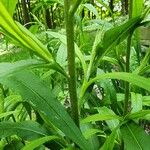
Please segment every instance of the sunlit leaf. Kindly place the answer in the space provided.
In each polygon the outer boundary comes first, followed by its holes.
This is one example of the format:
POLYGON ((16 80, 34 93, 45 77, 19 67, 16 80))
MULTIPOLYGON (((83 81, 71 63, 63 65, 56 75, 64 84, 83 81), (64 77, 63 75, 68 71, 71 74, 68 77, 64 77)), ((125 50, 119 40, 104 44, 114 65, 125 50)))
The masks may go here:
POLYGON ((140 0, 136 1, 138 0, 133 0, 132 3, 132 17, 136 17, 141 15, 143 12, 144 4, 144 0, 140 0))
POLYGON ((9 112, 1 113, 0 115, 0 119, 14 114, 17 113, 15 111, 11 111, 9 112))
POLYGON ((81 123, 85 124, 84 123, 99 121, 103 121, 107 120, 118 119, 119 117, 120 116, 109 114, 98 114, 100 113, 92 115, 91 115, 82 120, 81 123))
POLYGON ((52 62, 53 60, 52 56, 46 48, 32 33, 28 31, 25 27, 18 23, 18 26, 17 24, 12 18, 6 9, 1 0, 0 3, 0 8, 1 6, 0 13, 0 26, 2 29, 4 34, 5 34, 10 38, 16 41, 22 45, 22 46, 27 48, 33 51, 38 55, 44 59, 49 62, 52 62))
POLYGON ((10 15, 13 16, 13 14, 15 10, 16 5, 18 1, 19 0, 1 0, 5 6, 10 15))

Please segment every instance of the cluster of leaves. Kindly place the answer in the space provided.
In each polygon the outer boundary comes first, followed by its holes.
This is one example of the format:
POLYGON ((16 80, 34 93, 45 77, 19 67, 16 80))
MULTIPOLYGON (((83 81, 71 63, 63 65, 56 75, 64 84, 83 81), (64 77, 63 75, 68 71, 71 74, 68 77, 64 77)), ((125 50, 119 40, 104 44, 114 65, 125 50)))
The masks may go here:
MULTIPOLYGON (((124 146, 128 150, 136 150, 141 149, 148 150, 150 146, 149 141, 150 137, 140 125, 141 120, 150 120, 150 98, 149 94, 150 88, 150 80, 148 76, 150 66, 149 65, 150 48, 147 48, 144 58, 137 47, 132 46, 133 52, 131 57, 136 59, 130 62, 131 73, 125 72, 125 67, 126 61, 123 59, 126 54, 126 44, 125 39, 138 27, 146 23, 144 19, 148 11, 143 14, 135 14, 136 10, 133 14, 133 18, 119 25, 114 26, 107 22, 103 21, 100 23, 95 20, 90 21, 79 19, 80 15, 80 11, 76 13, 75 40, 76 66, 76 71, 78 98, 78 104, 80 116, 80 130, 74 122, 70 115, 71 108, 68 94, 67 53, 67 47, 66 36, 63 30, 59 31, 55 31, 48 30, 41 33, 39 37, 45 37, 48 45, 44 45, 39 38, 17 22, 14 21, 11 16, 15 10, 10 8, 9 1, 0 0, 0 31, 8 38, 7 40, 15 45, 14 51, 20 49, 23 54, 25 50, 31 52, 26 56, 12 62, 0 62, 0 120, 0 131, 1 147, 8 149, 17 149, 28 150, 49 148, 54 150, 61 149, 73 149, 94 150, 100 149, 105 150, 120 149, 124 146), (124 102, 125 90, 124 81, 129 82, 131 94, 127 114, 123 114, 124 110, 123 106, 124 102), (93 28, 94 30, 87 30, 93 28)), ((94 14, 98 15, 94 6, 83 4, 81 8, 85 7, 94 14)), ((135 33, 135 37, 138 35, 135 33)))

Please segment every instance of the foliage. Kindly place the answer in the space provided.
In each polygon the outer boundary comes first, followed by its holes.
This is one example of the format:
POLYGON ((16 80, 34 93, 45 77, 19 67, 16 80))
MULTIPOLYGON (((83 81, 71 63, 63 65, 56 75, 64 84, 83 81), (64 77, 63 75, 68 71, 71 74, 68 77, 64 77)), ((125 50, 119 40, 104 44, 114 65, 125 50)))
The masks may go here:
POLYGON ((119 1, 103 1, 99 0, 95 1, 81 1, 55 0, 23 1, 0 0, 0 34, 1 38, 0 57, 0 149, 30 150, 35 149, 43 150, 46 148, 54 150, 65 149, 70 150, 74 149, 93 150, 106 150, 125 149, 129 150, 136 149, 148 150, 150 135, 149 131, 150 109, 150 81, 149 76, 150 66, 149 62, 150 54, 150 45, 140 45, 141 35, 138 29, 142 26, 149 27, 149 6, 145 4, 143 0, 138 3, 134 1, 130 1, 130 6, 119 1), (115 8, 122 3, 121 10, 115 8), (30 12, 27 17, 27 10, 30 12), (128 16, 123 16, 128 13, 128 16))

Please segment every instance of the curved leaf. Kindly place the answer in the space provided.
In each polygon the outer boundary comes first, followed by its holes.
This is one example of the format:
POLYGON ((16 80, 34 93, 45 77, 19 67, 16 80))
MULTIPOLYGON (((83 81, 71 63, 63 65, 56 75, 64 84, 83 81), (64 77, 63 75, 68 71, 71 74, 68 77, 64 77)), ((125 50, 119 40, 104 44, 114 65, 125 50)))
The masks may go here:
POLYGON ((143 129, 136 124, 132 122, 133 123, 125 124, 125 125, 121 127, 122 136, 124 141, 125 147, 126 150, 149 150, 150 146, 150 135, 146 134, 147 133, 143 130, 145 129, 143 129))
POLYGON ((82 120, 81 123, 85 124, 84 123, 99 121, 110 120, 115 119, 119 119, 119 116, 110 114, 93 114, 95 115, 91 115, 82 120))
POLYGON ((108 73, 99 75, 93 79, 90 80, 88 84, 88 86, 95 82, 99 80, 108 79, 108 78, 113 79, 117 79, 126 81, 130 83, 138 86, 145 89, 146 90, 150 91, 150 85, 149 87, 150 83, 150 79, 149 78, 145 78, 141 76, 131 73, 119 72, 116 72, 112 73, 108 73))
POLYGON ((82 89, 80 97, 80 105, 83 104, 84 99, 83 98, 84 95, 87 89, 92 83, 97 82, 101 80, 108 79, 117 79, 126 81, 130 83, 138 86, 145 89, 146 90, 150 91, 150 85, 149 87, 150 80, 149 78, 145 78, 141 76, 131 73, 121 72, 116 72, 112 73, 107 73, 98 75, 94 78, 92 79, 87 83, 85 85, 82 89))
POLYGON ((103 145, 100 149, 101 150, 113 150, 114 145, 115 143, 115 139, 117 134, 117 130, 119 126, 114 129, 113 130, 109 137, 108 137, 103 145))
POLYGON ((0 119, 14 114, 17 112, 13 111, 8 111, 10 112, 1 113, 0 115, 0 119))
POLYGON ((132 19, 131 19, 125 23, 119 26, 112 28, 109 30, 105 32, 104 37, 102 41, 103 49, 107 50, 108 49, 114 46, 115 46, 121 42, 127 37, 129 32, 134 31, 135 28, 138 27, 139 23, 142 21, 141 17, 137 17, 132 19))
POLYGON ((128 115, 127 118, 127 119, 131 120, 129 119, 142 119, 146 117, 144 116, 150 115, 150 110, 141 110, 139 111, 128 115))
POLYGON ((1 5, 0 14, 0 26, 5 34, 9 37, 16 41, 25 47, 33 51, 37 54, 44 59, 49 62, 53 62, 53 60, 52 56, 46 48, 32 33, 28 31, 25 27, 18 23, 18 26, 14 21, 4 6, 2 1, 0 1, 0 7, 1 5))
POLYGON ((33 150, 39 146, 49 141, 56 140, 60 139, 56 136, 45 136, 47 137, 43 137, 35 140, 29 143, 22 148, 22 150, 33 150))
POLYGON ((17 3, 19 1, 15 0, 1 0, 5 6, 11 16, 13 16, 14 11, 17 3))
MULTIPOLYGON (((97 109, 99 113, 99 114, 104 115, 108 115, 112 116, 116 114, 110 109, 104 106, 105 107, 98 107, 97 109)), ((119 124, 119 120, 115 118, 114 120, 114 118, 111 120, 107 120, 106 122, 109 128, 112 130, 118 126, 119 124)), ((119 118, 119 117, 118 116, 118 118, 119 118)))
POLYGON ((54 125, 59 129, 67 136, 82 148, 82 149, 87 150, 92 150, 90 147, 90 146, 86 140, 83 136, 81 132, 75 124, 69 115, 65 110, 61 103, 55 98, 49 87, 45 84, 35 75, 31 73, 27 72, 24 72, 26 71, 15 74, 14 74, 6 79, 1 81, 2 82, 8 86, 13 88, 17 90, 21 94, 24 99, 25 100, 29 102, 36 110, 46 118, 54 125))
POLYGON ((12 122, 2 121, 4 122, 0 122, 0 138, 3 138, 14 135, 17 135, 25 140, 32 140, 37 138, 42 137, 47 135, 46 130, 36 122, 31 121, 17 122, 12 122))
MULTIPOLYGON (((77 56, 81 62, 83 68, 84 74, 86 74, 87 68, 87 67, 84 57, 77 44, 75 42, 75 52, 77 56)), ((66 36, 67 35, 63 35, 59 33, 50 31, 45 32, 49 35, 50 35, 55 38, 58 38, 63 44, 67 45, 66 36)))
POLYGON ((2 78, 8 75, 10 75, 19 71, 23 70, 27 68, 38 66, 45 64, 44 62, 36 60, 30 59, 26 60, 23 60, 11 63, 8 62, 0 63, 0 77, 2 81, 2 78))

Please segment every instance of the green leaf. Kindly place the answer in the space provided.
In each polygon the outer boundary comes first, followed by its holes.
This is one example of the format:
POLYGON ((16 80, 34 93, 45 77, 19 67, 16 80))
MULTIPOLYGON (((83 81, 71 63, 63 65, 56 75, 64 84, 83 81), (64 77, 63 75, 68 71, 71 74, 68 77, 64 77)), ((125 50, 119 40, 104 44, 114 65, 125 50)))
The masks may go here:
POLYGON ((150 114, 150 110, 141 110, 139 111, 128 115, 127 118, 127 119, 131 120, 129 119, 144 119, 145 117, 146 116, 150 114))
POLYGON ((94 150, 98 150, 98 149, 100 145, 99 138, 96 134, 97 133, 101 131, 97 129, 93 129, 94 125, 90 124, 92 123, 88 123, 86 124, 81 124, 80 128, 83 134, 90 144, 93 149, 94 150))
POLYGON ((83 133, 86 139, 88 139, 92 136, 98 133, 104 133, 104 131, 98 129, 92 128, 89 129, 85 131, 83 132, 85 133, 83 133))
POLYGON ((126 81, 130 83, 138 86, 145 89, 146 90, 150 91, 150 87, 149 85, 150 81, 149 77, 148 79, 138 75, 132 73, 120 72, 115 72, 113 73, 107 73, 98 75, 94 78, 92 79, 87 83, 86 83, 82 89, 81 101, 80 100, 79 105, 83 104, 83 99, 84 101, 83 97, 88 87, 93 83, 106 79, 117 79, 126 81))
POLYGON ((115 139, 117 134, 117 131, 118 127, 116 127, 112 132, 109 137, 108 137, 103 145, 100 149, 101 150, 113 150, 113 148, 115 143, 115 139))
POLYGON ((0 122, 0 138, 4 138, 14 135, 16 135, 20 137, 25 140, 32 140, 37 138, 42 137, 47 135, 46 130, 36 122, 32 121, 15 122, 11 122, 3 121, 4 122, 0 122))
POLYGON ((45 64, 44 62, 32 59, 26 59, 28 60, 23 60, 15 62, 10 63, 8 62, 0 63, 0 78, 1 78, 0 80, 2 80, 2 78, 8 75, 10 75, 19 71, 23 70, 27 68, 32 68, 38 66, 44 65, 45 64))
POLYGON ((119 119, 119 116, 110 114, 93 114, 95 115, 91 115, 82 120, 81 123, 83 124, 91 122, 99 121, 110 120, 115 119, 119 119))
POLYGON ((47 137, 43 137, 35 140, 25 145, 21 150, 33 150, 39 146, 49 141, 56 140, 58 140, 59 139, 60 141, 59 137, 55 136, 45 136, 47 137))
POLYGON ((0 119, 14 114, 17 112, 13 111, 8 111, 10 112, 1 113, 0 115, 0 119))
POLYGON ((150 80, 149 78, 145 78, 141 76, 131 73, 119 72, 115 72, 113 73, 109 73, 98 75, 94 78, 89 81, 88 86, 95 82, 99 80, 108 79, 108 78, 113 79, 117 79, 126 81, 130 83, 138 86, 146 90, 150 91, 150 85, 149 87, 150 80))
POLYGON ((143 96, 143 105, 150 106, 150 96, 143 96))
POLYGON ((132 91, 131 96, 131 113, 132 113, 142 110, 142 95, 137 93, 133 93, 132 91))
POLYGON ((98 17, 99 15, 97 9, 91 4, 89 4, 87 3, 82 5, 85 7, 90 11, 96 16, 98 17))
POLYGON ((12 18, 6 9, 1 0, 0 2, 0 7, 1 5, 0 14, 0 26, 2 29, 4 34, 5 34, 10 38, 16 41, 24 47, 31 50, 41 57, 45 60, 49 62, 53 62, 53 60, 52 56, 43 44, 30 32, 25 27, 18 23, 18 26, 17 24, 12 18))
MULTIPOLYGON (((75 52, 77 56, 81 62, 83 69, 85 75, 86 73, 87 67, 84 57, 77 44, 75 42, 75 52)), ((49 31, 48 31, 44 33, 48 33, 46 34, 50 35, 55 38, 58 38, 63 44, 67 45, 66 36, 66 35, 61 34, 61 33, 49 31)))
POLYGON ((119 66, 119 63, 117 59, 111 57, 105 56, 102 58, 102 61, 106 61, 115 65, 119 66))
POLYGON ((5 80, 1 81, 4 83, 8 86, 13 88, 17 90, 21 94, 24 99, 25 100, 29 102, 36 110, 46 118, 54 125, 59 129, 67 136, 77 144, 83 149, 87 150, 91 150, 91 149, 86 140, 83 136, 81 132, 75 124, 69 115, 65 110, 61 103, 56 99, 53 94, 49 87, 44 83, 35 75, 31 73, 27 72, 19 72, 21 73, 13 74, 15 75, 9 77, 5 80))
MULTIPOLYGON (((114 115, 115 117, 115 113, 110 109, 106 107, 98 107, 97 109, 99 113, 99 114, 104 115, 108 115, 113 116, 114 115)), ((109 128, 112 130, 118 126, 119 124, 119 120, 115 118, 115 119, 110 120, 106 120, 106 122, 109 128)))
POLYGON ((102 41, 103 48, 106 52, 106 50, 111 48, 112 47, 117 45, 121 42, 128 36, 129 32, 134 31, 137 26, 138 28, 139 23, 142 21, 141 17, 137 17, 132 19, 131 19, 125 23, 119 26, 112 28, 105 32, 104 37, 102 41))
POLYGON ((59 50, 58 48, 56 59, 57 63, 61 64, 61 66, 65 66, 66 65, 67 57, 66 45, 64 45, 63 43, 59 46, 59 50))
POLYGON ((13 16, 17 2, 19 1, 17 0, 1 0, 4 5, 11 16, 13 16))
POLYGON ((132 3, 132 17, 136 17, 141 15, 143 12, 144 4, 144 0, 140 0, 136 1, 138 0, 133 0, 132 3))
POLYGON ((124 146, 126 147, 123 147, 127 150, 149 150, 150 146, 150 135, 146 134, 147 133, 143 130, 145 129, 143 129, 136 124, 132 122, 132 123, 125 124, 125 125, 121 127, 121 131, 124 142, 124 146))

